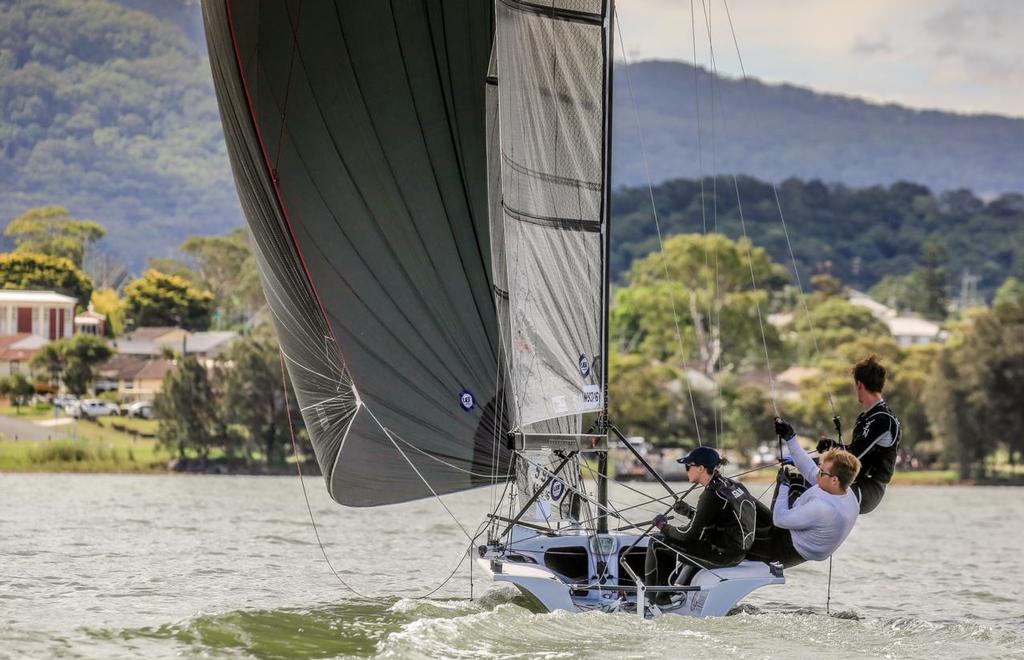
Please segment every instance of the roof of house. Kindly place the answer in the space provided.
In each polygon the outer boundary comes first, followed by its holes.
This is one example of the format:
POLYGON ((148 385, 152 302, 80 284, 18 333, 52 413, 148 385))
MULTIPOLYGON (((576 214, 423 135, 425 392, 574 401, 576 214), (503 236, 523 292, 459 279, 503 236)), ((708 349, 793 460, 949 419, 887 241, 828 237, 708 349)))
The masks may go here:
POLYGON ((896 311, 890 307, 879 302, 865 293, 856 290, 848 289, 848 299, 850 303, 868 308, 873 314, 880 318, 892 317, 896 315, 896 311))
POLYGON ((16 361, 27 361, 41 347, 46 344, 49 340, 27 333, 21 333, 17 334, 0 336, 0 360, 7 362, 16 361))
POLYGON ((124 354, 118 353, 97 368, 97 373, 100 377, 112 380, 139 380, 162 379, 165 374, 174 368, 172 362, 163 358, 124 354))
POLYGON ((941 330, 941 326, 934 322, 922 318, 907 316, 899 316, 885 320, 891 333, 897 337, 925 337, 930 338, 937 337, 941 330))
POLYGON ((94 311, 90 309, 75 316, 74 323, 80 325, 97 325, 106 320, 106 315, 94 311))
POLYGON ((187 338, 185 344, 186 352, 191 353, 208 353, 212 351, 225 349, 228 346, 238 337, 238 333, 231 331, 211 331, 207 332, 199 332, 191 333, 187 338))
POLYGON ((133 342, 137 342, 154 341, 166 335, 182 331, 182 329, 172 326, 145 326, 136 328, 129 332, 125 332, 122 339, 133 342))
POLYGON ((166 347, 176 351, 181 351, 183 344, 186 354, 207 354, 218 353, 230 346, 239 335, 232 331, 217 331, 188 333, 183 331, 176 333, 170 332, 178 328, 140 328, 114 342, 117 351, 123 354, 156 356, 161 354, 166 347))
POLYGON ((32 303, 47 304, 68 304, 73 305, 77 302, 76 298, 50 291, 0 289, 0 303, 17 304, 17 303, 28 304, 32 303))

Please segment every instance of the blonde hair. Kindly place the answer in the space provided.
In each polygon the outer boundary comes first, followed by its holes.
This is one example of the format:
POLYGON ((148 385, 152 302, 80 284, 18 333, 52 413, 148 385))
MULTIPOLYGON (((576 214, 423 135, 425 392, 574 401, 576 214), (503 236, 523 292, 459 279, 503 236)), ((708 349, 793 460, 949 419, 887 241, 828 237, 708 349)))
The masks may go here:
POLYGON ((830 464, 832 474, 837 477, 841 486, 845 491, 854 481, 861 468, 861 462, 856 456, 848 451, 838 448, 833 448, 824 453, 821 457, 820 462, 821 465, 830 464))

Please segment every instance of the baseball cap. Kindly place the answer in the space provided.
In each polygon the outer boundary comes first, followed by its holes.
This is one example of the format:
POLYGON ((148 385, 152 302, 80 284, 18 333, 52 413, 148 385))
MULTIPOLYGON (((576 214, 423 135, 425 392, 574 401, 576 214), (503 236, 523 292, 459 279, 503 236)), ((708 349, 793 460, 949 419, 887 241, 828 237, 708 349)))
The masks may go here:
POLYGON ((703 466, 709 470, 715 469, 721 462, 721 458, 717 451, 709 447, 703 446, 699 446, 691 451, 685 456, 677 461, 685 465, 699 465, 703 466))

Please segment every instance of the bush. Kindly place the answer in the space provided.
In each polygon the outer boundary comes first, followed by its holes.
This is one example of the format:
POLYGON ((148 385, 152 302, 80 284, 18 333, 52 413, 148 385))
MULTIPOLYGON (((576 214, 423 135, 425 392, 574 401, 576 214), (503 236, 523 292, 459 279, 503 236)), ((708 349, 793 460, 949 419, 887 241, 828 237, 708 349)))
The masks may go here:
POLYGON ((40 444, 32 449, 29 453, 29 461, 36 464, 51 463, 62 463, 95 461, 121 463, 123 459, 120 452, 113 448, 101 447, 92 447, 82 441, 55 441, 40 444))

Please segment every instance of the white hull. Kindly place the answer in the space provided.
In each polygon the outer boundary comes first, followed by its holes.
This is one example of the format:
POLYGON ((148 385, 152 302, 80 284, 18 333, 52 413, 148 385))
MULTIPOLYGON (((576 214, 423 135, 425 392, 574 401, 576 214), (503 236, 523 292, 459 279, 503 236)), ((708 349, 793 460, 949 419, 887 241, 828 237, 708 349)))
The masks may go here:
POLYGON ((550 536, 516 524, 507 545, 482 547, 477 562, 494 581, 512 584, 547 610, 579 612, 593 610, 631 612, 646 617, 669 613, 697 617, 724 616, 752 591, 764 586, 785 583, 781 568, 758 562, 744 562, 737 566, 723 569, 704 569, 697 572, 686 586, 673 587, 671 605, 637 607, 638 596, 641 603, 646 603, 645 593, 650 585, 636 584, 643 576, 643 560, 648 539, 632 534, 614 532, 597 537, 584 531, 564 530, 550 536))

